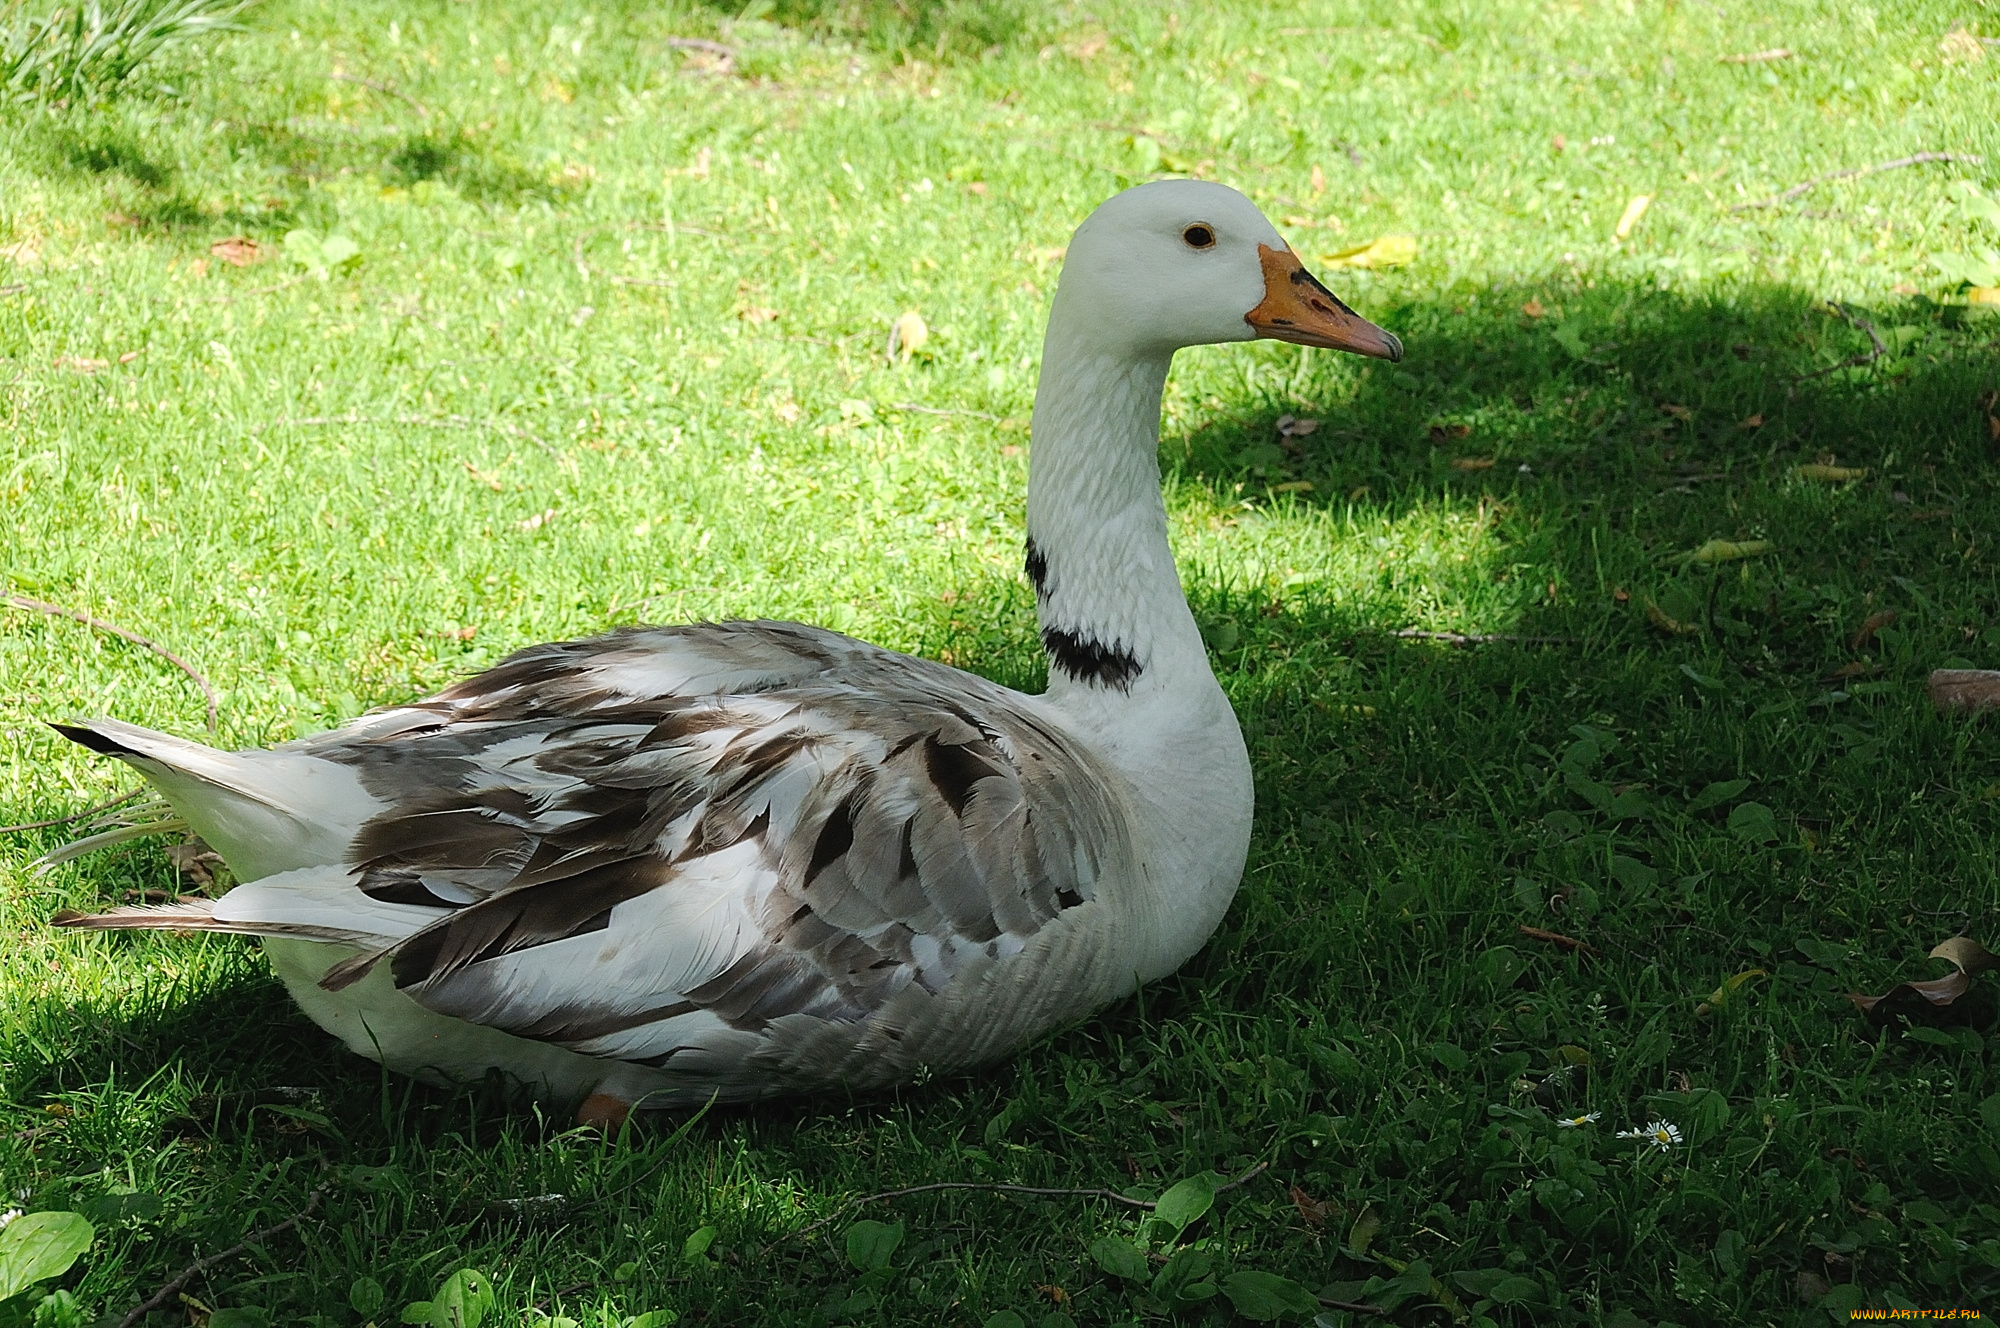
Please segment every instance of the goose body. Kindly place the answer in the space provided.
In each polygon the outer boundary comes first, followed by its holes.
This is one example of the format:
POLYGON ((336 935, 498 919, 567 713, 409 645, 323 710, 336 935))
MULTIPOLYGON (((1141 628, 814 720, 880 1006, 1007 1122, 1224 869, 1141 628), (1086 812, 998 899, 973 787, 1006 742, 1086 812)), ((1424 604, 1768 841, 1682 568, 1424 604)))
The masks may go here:
POLYGON ((58 916, 63 926, 221 931, 261 937, 274 968, 307 1015, 358 1053, 434 1081, 467 1080, 496 1069, 607 1124, 631 1108, 752 1099, 834 1085, 862 1089, 986 1062, 1178 968, 1218 926, 1240 879, 1252 822, 1252 776, 1237 721, 1209 665, 1170 556, 1156 457, 1160 395, 1176 348, 1266 335, 1397 358, 1401 347, 1318 286, 1250 201, 1219 185, 1169 180, 1128 190, 1100 207, 1075 235, 1051 314, 1033 426, 1026 560, 1050 663, 1048 692, 1027 696, 949 667, 797 623, 741 622, 621 630, 590 640, 532 647, 437 695, 272 750, 225 752, 109 719, 59 727, 72 739, 134 765, 244 881, 218 900, 58 916))

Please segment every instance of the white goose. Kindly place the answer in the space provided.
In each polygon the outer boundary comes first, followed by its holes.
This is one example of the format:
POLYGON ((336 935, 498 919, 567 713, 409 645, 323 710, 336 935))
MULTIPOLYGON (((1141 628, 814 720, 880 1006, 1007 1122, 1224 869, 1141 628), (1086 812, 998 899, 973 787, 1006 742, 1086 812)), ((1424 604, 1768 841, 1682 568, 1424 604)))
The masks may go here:
POLYGON ((1156 455, 1162 387, 1177 348, 1268 337, 1398 360, 1399 341, 1356 315, 1312 277, 1252 202, 1218 184, 1166 180, 1127 190, 1099 207, 1074 234, 1050 316, 1034 413, 1026 560, 1049 662, 1049 690, 1037 697, 807 625, 762 621, 619 630, 587 641, 534 646, 441 693, 275 749, 228 753, 110 719, 59 728, 78 743, 133 764, 245 882, 216 900, 58 916, 60 926, 233 932, 261 937, 276 972, 308 1015, 357 1053, 433 1081, 469 1080, 496 1068, 551 1098, 583 1103, 578 1119, 615 1129, 631 1108, 752 1099, 837 1084, 859 1089, 985 1062, 1171 972, 1205 943, 1237 890, 1252 822, 1252 775, 1241 735, 1185 601, 1169 546, 1156 455))

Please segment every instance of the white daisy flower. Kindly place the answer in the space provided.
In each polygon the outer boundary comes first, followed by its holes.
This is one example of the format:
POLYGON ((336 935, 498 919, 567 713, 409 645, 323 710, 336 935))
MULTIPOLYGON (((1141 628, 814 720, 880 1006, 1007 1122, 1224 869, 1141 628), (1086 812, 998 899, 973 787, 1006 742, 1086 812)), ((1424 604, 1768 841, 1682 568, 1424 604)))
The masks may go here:
POLYGON ((23 1215, 23 1211, 18 1208, 10 1208, 0 1213, 0 1229, 4 1227, 23 1215))
POLYGON ((1661 1152, 1666 1152, 1682 1142, 1682 1134, 1677 1126, 1664 1120, 1654 1120, 1643 1128, 1619 1132, 1616 1137, 1647 1142, 1661 1152))
POLYGON ((1566 1118, 1559 1118, 1556 1122, 1557 1127, 1561 1129, 1573 1129, 1594 1124, 1601 1119, 1602 1112, 1591 1112, 1566 1118))

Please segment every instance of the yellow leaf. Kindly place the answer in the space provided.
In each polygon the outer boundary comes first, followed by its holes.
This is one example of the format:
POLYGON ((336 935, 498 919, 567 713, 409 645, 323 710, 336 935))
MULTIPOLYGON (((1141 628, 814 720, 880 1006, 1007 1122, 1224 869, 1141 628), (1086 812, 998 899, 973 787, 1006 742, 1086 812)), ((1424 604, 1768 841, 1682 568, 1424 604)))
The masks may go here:
POLYGON ((1313 482, 1306 480, 1299 480, 1282 483, 1272 486, 1272 493, 1311 493, 1314 488, 1313 482))
POLYGON ((1453 469, 1464 471, 1475 471, 1491 469, 1496 465, 1496 458, 1459 457, 1452 460, 1450 464, 1453 469))
POLYGON ((1974 286, 1965 293, 1969 304, 1978 305, 2000 306, 2000 286, 1974 286))
POLYGON ((1652 201, 1652 195, 1637 195, 1628 202, 1615 228, 1615 238, 1620 241, 1627 239, 1648 209, 1652 201))
POLYGON ((1698 564, 1712 564, 1755 557, 1769 552, 1773 546, 1767 540, 1729 541, 1718 539, 1710 539, 1687 556, 1687 562, 1698 564))
POLYGON ((1869 469, 1834 466, 1826 464, 1815 463, 1798 466, 1796 473, 1801 479, 1822 481, 1836 483, 1862 479, 1867 475, 1869 469))
POLYGON ((1418 251, 1415 238, 1405 235, 1387 235, 1368 243, 1321 256, 1321 263, 1328 268, 1379 269, 1406 265, 1414 260, 1418 251))

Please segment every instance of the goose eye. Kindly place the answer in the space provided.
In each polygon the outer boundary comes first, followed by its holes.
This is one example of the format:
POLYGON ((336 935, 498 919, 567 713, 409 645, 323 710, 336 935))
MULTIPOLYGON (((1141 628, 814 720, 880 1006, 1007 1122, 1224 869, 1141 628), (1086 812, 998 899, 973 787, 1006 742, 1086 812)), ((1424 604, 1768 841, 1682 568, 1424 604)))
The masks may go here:
POLYGON ((1214 247, 1216 243, 1216 237, 1212 229, 1204 224, 1196 223, 1185 228, 1182 234, 1183 241, 1193 249, 1204 250, 1214 247))

